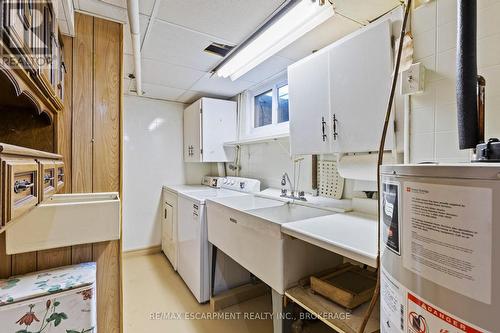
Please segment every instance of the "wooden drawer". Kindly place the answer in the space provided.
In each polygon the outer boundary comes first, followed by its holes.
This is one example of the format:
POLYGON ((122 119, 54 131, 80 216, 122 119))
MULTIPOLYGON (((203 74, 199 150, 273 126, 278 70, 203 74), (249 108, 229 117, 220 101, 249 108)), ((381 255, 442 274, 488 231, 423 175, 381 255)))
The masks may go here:
POLYGON ((53 160, 38 160, 39 166, 39 170, 40 198, 40 202, 44 201, 54 194, 55 194, 57 185, 56 165, 53 160))
POLYGON ((2 204, 3 208, 4 223, 7 223, 13 219, 22 215, 37 205, 39 200, 38 185, 39 187, 38 171, 38 163, 33 159, 18 159, 14 160, 2 160, 2 171, 4 186, 3 200, 2 204))
POLYGON ((64 190, 65 180, 65 167, 64 162, 60 161, 55 161, 56 175, 57 182, 56 183, 56 193, 60 193, 64 190))

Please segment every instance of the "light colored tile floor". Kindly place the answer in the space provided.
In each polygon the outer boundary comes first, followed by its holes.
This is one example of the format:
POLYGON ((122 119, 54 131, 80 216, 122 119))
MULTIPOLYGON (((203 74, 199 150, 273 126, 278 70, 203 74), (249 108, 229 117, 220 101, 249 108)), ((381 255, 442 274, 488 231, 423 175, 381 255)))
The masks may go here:
MULTIPOLYGON (((164 315, 189 313, 191 315, 204 316, 211 314, 209 304, 200 305, 191 293, 180 277, 173 269, 163 253, 151 255, 127 257, 123 261, 123 271, 124 333, 161 332, 202 333, 222 333, 226 332, 251 333, 272 333, 272 319, 246 319, 241 315, 236 319, 199 320, 187 319, 166 319, 164 315), (151 320, 151 314, 160 313, 165 319, 151 320)), ((272 311, 271 296, 264 296, 224 310, 227 315, 239 316, 237 314, 249 313, 260 314, 272 311)))

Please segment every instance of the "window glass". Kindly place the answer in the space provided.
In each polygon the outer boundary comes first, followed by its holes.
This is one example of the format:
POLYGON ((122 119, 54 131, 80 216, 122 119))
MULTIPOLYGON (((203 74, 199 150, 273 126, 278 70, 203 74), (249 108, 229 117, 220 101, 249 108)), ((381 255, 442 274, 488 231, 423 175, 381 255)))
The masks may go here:
POLYGON ((288 85, 285 85, 278 88, 278 123, 286 122, 289 121, 289 105, 288 100, 289 102, 288 91, 288 85))
POLYGON ((254 101, 255 104, 254 109, 254 128, 261 127, 267 125, 272 124, 272 101, 273 93, 271 89, 259 95, 255 96, 254 101))

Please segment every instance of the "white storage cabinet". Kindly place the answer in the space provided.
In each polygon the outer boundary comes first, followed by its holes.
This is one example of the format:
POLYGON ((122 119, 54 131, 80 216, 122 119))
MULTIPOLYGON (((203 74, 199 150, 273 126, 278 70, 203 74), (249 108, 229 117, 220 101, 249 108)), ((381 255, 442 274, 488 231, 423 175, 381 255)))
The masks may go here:
MULTIPOLYGON (((363 29, 348 36, 290 66, 288 72, 290 107, 290 142, 292 155, 377 151, 390 92, 392 68, 391 28, 390 21, 386 20, 363 29)), ((391 120, 386 146, 388 150, 394 148, 394 133, 393 118, 391 120)))
POLYGON ((234 148, 224 146, 225 142, 235 141, 237 137, 237 123, 236 118, 237 110, 237 106, 236 102, 209 98, 202 98, 185 109, 184 114, 184 162, 227 162, 233 160, 234 148))

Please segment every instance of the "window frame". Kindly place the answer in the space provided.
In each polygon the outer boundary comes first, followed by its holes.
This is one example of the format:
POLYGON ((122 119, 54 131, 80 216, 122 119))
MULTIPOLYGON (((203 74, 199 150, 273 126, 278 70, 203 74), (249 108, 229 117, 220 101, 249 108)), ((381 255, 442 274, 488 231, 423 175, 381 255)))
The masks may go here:
POLYGON ((278 89, 289 84, 286 75, 282 75, 275 79, 257 87, 249 92, 249 97, 247 103, 247 125, 246 138, 255 138, 275 135, 288 134, 289 132, 289 121, 278 123, 278 89), (272 120, 271 124, 255 127, 255 114, 256 110, 255 105, 255 97, 256 97, 272 89, 272 120))

